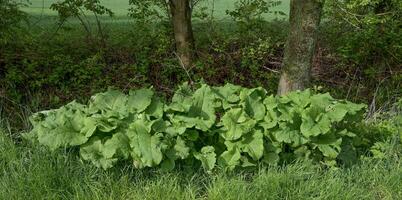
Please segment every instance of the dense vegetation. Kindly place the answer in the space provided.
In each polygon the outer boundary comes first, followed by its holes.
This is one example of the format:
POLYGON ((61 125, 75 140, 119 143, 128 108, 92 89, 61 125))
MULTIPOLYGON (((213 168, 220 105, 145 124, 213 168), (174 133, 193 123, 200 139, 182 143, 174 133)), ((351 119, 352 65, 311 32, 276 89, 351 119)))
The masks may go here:
POLYGON ((274 0, 116 0, 110 1, 96 0, 30 1, 0 0, 0 199, 274 199, 401 199, 402 84, 402 1, 396 0, 325 0, 274 0))
POLYGON ((362 111, 365 106, 348 102, 336 101, 328 94, 311 94, 310 90, 295 92, 280 97, 266 96, 267 92, 262 88, 248 89, 232 85, 221 87, 210 87, 204 84, 193 93, 186 83, 174 95, 170 104, 163 103, 150 89, 133 90, 127 95, 115 90, 111 90, 93 96, 87 106, 74 102, 55 110, 46 111, 35 114, 32 118, 33 128, 31 137, 37 137, 40 143, 53 149, 80 146, 80 157, 106 169, 112 167, 116 161, 130 158, 137 168, 160 166, 165 169, 173 169, 176 161, 183 160, 188 163, 192 163, 194 159, 200 160, 205 170, 212 170, 218 161, 222 167, 233 169, 237 166, 248 167, 256 166, 259 159, 268 164, 276 164, 280 162, 290 162, 297 158, 307 158, 333 166, 342 149, 339 159, 345 163, 350 163, 357 159, 352 139, 357 136, 353 131, 362 118, 362 111))

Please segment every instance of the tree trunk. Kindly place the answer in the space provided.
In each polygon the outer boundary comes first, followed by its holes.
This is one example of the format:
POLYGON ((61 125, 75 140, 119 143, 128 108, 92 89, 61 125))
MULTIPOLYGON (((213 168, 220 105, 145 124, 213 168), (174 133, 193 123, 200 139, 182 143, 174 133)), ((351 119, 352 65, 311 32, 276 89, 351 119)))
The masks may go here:
POLYGON ((174 36, 175 40, 177 53, 181 63, 186 68, 190 66, 193 58, 194 42, 192 27, 191 20, 191 13, 190 0, 170 0, 169 3, 171 13, 174 32, 174 36))
POLYGON ((284 58, 282 69, 282 73, 279 84, 278 91, 279 96, 295 90, 302 90, 309 86, 313 59, 316 45, 318 28, 320 21, 323 4, 323 0, 291 0, 290 5, 290 31, 287 42, 285 47, 284 58))

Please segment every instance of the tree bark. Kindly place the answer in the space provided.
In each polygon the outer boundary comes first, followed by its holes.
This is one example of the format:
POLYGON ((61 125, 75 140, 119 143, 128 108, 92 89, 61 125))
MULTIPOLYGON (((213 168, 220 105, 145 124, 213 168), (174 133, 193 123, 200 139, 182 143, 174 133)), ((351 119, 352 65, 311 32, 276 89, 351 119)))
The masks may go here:
POLYGON ((181 63, 186 68, 190 66, 192 62, 194 49, 194 40, 191 19, 191 13, 190 0, 170 0, 169 3, 172 19, 174 35, 177 53, 181 63))
POLYGON ((318 29, 320 21, 323 4, 323 0, 291 0, 290 5, 290 31, 285 48, 284 59, 281 76, 278 89, 278 94, 283 95, 295 90, 302 90, 309 86, 311 77, 311 71, 316 45, 318 29))

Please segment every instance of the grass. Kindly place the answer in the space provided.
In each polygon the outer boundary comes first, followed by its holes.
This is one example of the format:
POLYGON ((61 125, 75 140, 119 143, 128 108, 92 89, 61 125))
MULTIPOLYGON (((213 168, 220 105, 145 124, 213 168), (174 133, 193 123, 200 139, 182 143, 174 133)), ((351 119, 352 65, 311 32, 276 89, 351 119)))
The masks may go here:
POLYGON ((52 153, 41 147, 27 143, 23 141, 15 144, 4 131, 0 135, 0 199, 124 199, 246 199, 383 199, 402 199, 402 174, 401 161, 397 159, 389 159, 381 161, 367 160, 349 169, 327 170, 318 168, 307 163, 297 163, 282 167, 268 167, 253 173, 247 172, 228 173, 218 172, 208 175, 202 172, 192 173, 177 172, 165 173, 156 170, 137 170, 130 167, 118 167, 108 171, 103 171, 81 162, 72 152, 61 151, 52 153))

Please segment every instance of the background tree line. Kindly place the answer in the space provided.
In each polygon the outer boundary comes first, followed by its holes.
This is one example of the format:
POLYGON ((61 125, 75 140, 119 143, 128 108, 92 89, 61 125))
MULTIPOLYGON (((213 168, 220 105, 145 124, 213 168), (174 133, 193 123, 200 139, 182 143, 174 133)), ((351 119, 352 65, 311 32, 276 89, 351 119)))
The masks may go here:
POLYGON ((185 80, 197 81, 202 79, 210 84, 220 84, 231 82, 245 86, 262 86, 272 93, 284 94, 292 90, 302 89, 315 85, 323 86, 321 90, 330 91, 342 97, 359 101, 370 102, 376 107, 400 96, 401 71, 400 67, 401 53, 401 2, 396 0, 356 1, 346 1, 294 0, 290 2, 289 20, 268 20, 264 17, 268 14, 277 18, 288 13, 276 10, 281 1, 254 0, 242 0, 234 1, 234 8, 226 11, 231 20, 217 20, 214 16, 214 8, 204 6, 215 2, 204 0, 147 0, 143 1, 129 0, 129 15, 132 20, 129 24, 106 23, 106 20, 116 18, 112 9, 105 7, 100 0, 70 0, 58 1, 50 7, 58 13, 58 22, 34 19, 21 10, 26 2, 22 1, 2 0, 0 26, 1 33, 0 64, 1 88, 2 102, 10 110, 15 109, 12 102, 26 102, 36 99, 37 107, 50 107, 78 97, 84 99, 92 93, 100 91, 109 86, 114 86, 125 89, 152 84, 159 91, 167 96, 171 95, 174 87, 185 80))

